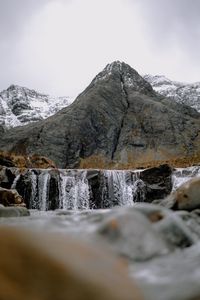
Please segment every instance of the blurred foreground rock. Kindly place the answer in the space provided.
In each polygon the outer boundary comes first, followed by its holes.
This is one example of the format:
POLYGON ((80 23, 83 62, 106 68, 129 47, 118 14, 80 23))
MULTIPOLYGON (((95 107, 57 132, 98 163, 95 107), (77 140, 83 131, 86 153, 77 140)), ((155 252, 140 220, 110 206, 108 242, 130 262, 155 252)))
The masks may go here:
POLYGON ((169 252, 169 247, 165 240, 154 229, 150 222, 141 212, 137 211, 133 208, 121 208, 119 209, 113 210, 112 214, 105 219, 99 227, 97 232, 102 239, 110 244, 114 251, 124 257, 134 260, 143 261, 152 258, 152 257, 165 254, 169 252))
POLYGON ((190 215, 185 217, 176 212, 170 210, 156 205, 144 203, 138 203, 131 207, 115 208, 106 216, 104 218, 97 228, 95 234, 113 249, 116 253, 133 261, 145 261, 149 259, 171 253, 178 248, 183 248, 191 246, 199 240, 200 235, 196 232, 200 230, 200 226, 195 216, 190 215))
POLYGON ((168 197, 160 202, 160 204, 168 208, 170 208, 176 210, 183 210, 192 211, 192 210, 200 208, 200 178, 198 177, 197 177, 190 180, 183 184, 174 192, 168 197))
MULTIPOLYGON (((134 207, 135 210, 140 212, 148 218, 152 224, 151 225, 156 232, 164 239, 168 246, 171 251, 177 248, 183 248, 188 247, 192 245, 197 242, 196 236, 193 235, 188 224, 182 216, 178 212, 174 212, 170 210, 156 205, 148 204, 136 204, 134 207)), ((198 224, 195 222, 193 225, 194 229, 198 227, 198 224)))
POLYGON ((0 276, 1 280, 0 287, 0 300, 63 300, 69 299, 72 300, 138 300, 142 299, 138 290, 132 281, 128 277, 128 272, 123 261, 116 259, 114 255, 109 253, 105 250, 101 251, 100 247, 93 247, 72 239, 63 235, 58 236, 47 234, 40 234, 35 232, 3 227, 0 227, 0 234, 1 245, 0 250, 0 276))

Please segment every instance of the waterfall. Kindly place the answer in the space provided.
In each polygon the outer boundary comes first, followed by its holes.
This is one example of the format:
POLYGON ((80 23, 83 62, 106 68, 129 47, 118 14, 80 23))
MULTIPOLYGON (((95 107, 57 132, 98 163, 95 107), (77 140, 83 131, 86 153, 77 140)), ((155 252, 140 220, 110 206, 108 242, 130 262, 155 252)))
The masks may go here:
MULTIPOLYGON (((156 173, 152 175, 148 173, 144 175, 145 170, 138 170, 134 171, 128 170, 101 170, 57 169, 27 169, 22 172, 18 170, 13 171, 15 178, 10 188, 16 189, 23 198, 28 207, 32 209, 47 210, 61 209, 68 210, 80 210, 110 208, 114 206, 133 206, 134 202, 145 202, 149 200, 149 195, 152 197, 151 193, 157 193, 157 186, 159 187, 157 180, 156 173), (155 176, 155 184, 153 183, 155 176)), ((200 166, 176 169, 172 174, 173 190, 177 189, 180 185, 195 176, 200 176, 200 166)), ((161 176, 161 181, 161 185, 163 181, 161 176)), ((156 197, 161 196, 156 194, 156 197)), ((162 194, 162 187, 160 191, 162 194)))
POLYGON ((49 187, 50 175, 47 170, 46 172, 43 171, 38 177, 38 198, 39 202, 40 210, 44 210, 42 211, 48 210, 48 206, 49 192, 49 187))
POLYGON ((146 194, 146 184, 141 180, 138 172, 129 171, 107 170, 96 170, 92 176, 88 175, 91 172, 87 170, 52 170, 30 169, 16 177, 12 186, 17 188, 20 193, 24 198, 29 208, 34 209, 38 209, 43 211, 51 209, 78 210, 83 210, 99 208, 109 208, 115 206, 132 206, 134 202, 141 202, 145 200, 146 194))
POLYGON ((79 209, 89 209, 89 186, 87 178, 87 171, 83 171, 71 172, 62 170, 60 173, 59 195, 59 208, 76 210, 79 209))
POLYGON ((20 178, 21 174, 18 174, 15 178, 11 186, 11 189, 16 189, 17 184, 20 178))
POLYGON ((182 168, 178 168, 173 172, 172 179, 173 186, 172 190, 174 191, 175 190, 181 185, 189 180, 194 177, 200 177, 200 166, 193 166, 195 167, 182 168))
POLYGON ((144 201, 145 197, 145 185, 143 181, 139 177, 139 172, 134 172, 122 170, 104 170, 103 173, 104 180, 103 181, 102 197, 107 203, 104 204, 107 206, 115 205, 124 206, 133 206, 133 203, 137 201, 144 201))
POLYGON ((36 198, 37 194, 37 176, 31 169, 30 174, 31 189, 30 202, 30 207, 33 208, 38 208, 37 206, 37 202, 36 198))
POLYGON ((146 186, 144 182, 140 179, 140 173, 139 171, 135 171, 133 175, 133 188, 132 186, 133 200, 135 202, 145 202, 146 198, 146 186))

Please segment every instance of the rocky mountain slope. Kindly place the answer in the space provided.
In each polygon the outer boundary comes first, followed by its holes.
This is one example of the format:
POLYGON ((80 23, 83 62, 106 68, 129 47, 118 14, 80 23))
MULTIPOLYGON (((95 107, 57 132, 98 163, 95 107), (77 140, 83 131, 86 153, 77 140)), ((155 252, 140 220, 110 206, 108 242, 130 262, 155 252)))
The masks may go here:
POLYGON ((53 160, 61 168, 72 168, 80 165, 81 160, 88 159, 95 168, 95 159, 101 159, 106 162, 118 163, 125 163, 151 161, 174 158, 187 155, 192 155, 200 152, 200 114, 195 110, 187 106, 179 104, 156 93, 148 82, 141 77, 137 72, 128 65, 117 61, 106 66, 104 70, 96 76, 89 86, 77 98, 71 105, 45 120, 9 130, 0 140, 0 149, 20 154, 34 154, 43 155, 53 160))
POLYGON ((144 78, 147 81, 152 85, 153 89, 162 95, 166 97, 171 97, 173 98, 179 103, 185 104, 190 106, 194 108, 198 111, 200 112, 200 82, 193 83, 189 84, 170 80, 164 76, 160 76, 156 75, 157 76, 149 75, 145 75, 144 78))
POLYGON ((1 92, 0 95, 0 125, 4 128, 8 128, 25 125, 26 124, 44 119, 54 114, 58 111, 67 106, 72 102, 72 99, 68 97, 54 97, 36 92, 35 90, 31 90, 27 88, 15 85, 11 85, 8 89, 1 92))

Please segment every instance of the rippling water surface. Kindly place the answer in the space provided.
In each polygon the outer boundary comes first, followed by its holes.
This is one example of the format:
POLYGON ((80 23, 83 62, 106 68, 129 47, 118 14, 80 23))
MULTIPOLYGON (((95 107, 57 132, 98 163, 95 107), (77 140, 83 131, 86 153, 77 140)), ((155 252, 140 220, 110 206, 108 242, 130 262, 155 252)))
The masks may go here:
MULTIPOLYGON (((161 256, 140 262, 130 262, 129 266, 130 276, 133 277, 137 281, 143 292, 145 300, 182 300, 191 299, 197 295, 200 295, 200 286, 199 282, 200 276, 200 243, 197 243, 190 247, 182 249, 178 249, 169 254, 161 256)), ((44 211, 31 210, 31 217, 11 218, 1 218, 0 223, 1 225, 5 224, 11 226, 29 228, 41 231, 71 234, 76 236, 79 238, 89 239, 91 234, 95 234, 96 229, 106 217, 113 213, 110 209, 107 210, 95 210, 73 211, 65 211, 61 210, 42 212, 44 211)))

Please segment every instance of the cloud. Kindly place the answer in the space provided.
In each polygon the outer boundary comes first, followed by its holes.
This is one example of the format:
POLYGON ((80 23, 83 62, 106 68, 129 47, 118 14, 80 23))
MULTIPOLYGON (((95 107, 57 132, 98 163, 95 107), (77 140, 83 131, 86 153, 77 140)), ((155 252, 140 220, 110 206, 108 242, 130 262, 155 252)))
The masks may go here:
POLYGON ((29 18, 39 9, 46 3, 50 1, 51 0, 42 0, 38 1, 32 0, 0 0, 0 37, 3 38, 12 38, 17 37, 17 36, 24 25, 29 18))
POLYGON ((18 64, 18 68, 13 71, 19 73, 18 80, 20 80, 21 74, 26 74, 26 83, 29 77, 41 89, 44 84, 46 91, 64 94, 68 88, 70 94, 81 92, 97 73, 108 63, 117 59, 128 60, 133 53, 137 53, 141 55, 141 47, 144 42, 143 37, 138 31, 139 21, 138 17, 132 18, 132 13, 129 6, 124 6, 121 0, 101 0, 96 1, 92 0, 76 0, 69 2, 64 1, 52 1, 45 5, 31 18, 26 22, 26 26, 23 30, 23 36, 18 40, 14 55, 18 64), (138 41, 138 46, 130 41, 130 28, 131 34, 138 41))
POLYGON ((168 1, 162 0, 137 0, 138 7, 140 8, 140 12, 143 17, 145 21, 145 27, 148 34, 153 40, 154 43, 159 44, 159 48, 166 47, 170 43, 175 45, 180 48, 191 56, 195 55, 199 57, 200 49, 200 25, 199 21, 200 1, 198 0, 166 0, 168 1))
POLYGON ((0 0, 0 61, 1 65, 0 82, 0 89, 5 88, 12 83, 18 84, 46 92, 63 95, 68 94, 72 95, 80 92, 89 84, 92 79, 106 64, 115 60, 124 60, 141 73, 165 74, 173 79, 187 81, 195 81, 200 80, 200 68, 199 64, 200 42, 198 13, 200 8, 200 0, 194 0, 81 0, 0 0))

